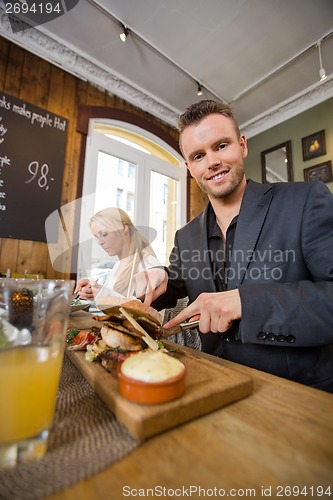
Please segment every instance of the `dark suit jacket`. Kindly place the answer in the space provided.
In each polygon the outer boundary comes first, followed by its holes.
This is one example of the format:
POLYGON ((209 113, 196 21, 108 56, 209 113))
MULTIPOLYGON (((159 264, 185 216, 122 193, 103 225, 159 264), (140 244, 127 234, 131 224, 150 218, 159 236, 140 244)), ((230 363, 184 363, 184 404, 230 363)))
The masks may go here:
MULTIPOLYGON (((260 184, 248 180, 238 219, 228 277, 228 289, 239 288, 242 306, 242 319, 229 331, 223 334, 210 333, 201 335, 203 350, 230 360, 313 386, 333 391, 333 196, 323 182, 260 184)), ((207 216, 208 206, 205 211, 177 232, 175 236, 175 245, 170 258, 168 291, 152 305, 159 308, 171 307, 179 297, 188 296, 191 303, 203 292, 216 292, 209 255, 207 236, 207 216)))

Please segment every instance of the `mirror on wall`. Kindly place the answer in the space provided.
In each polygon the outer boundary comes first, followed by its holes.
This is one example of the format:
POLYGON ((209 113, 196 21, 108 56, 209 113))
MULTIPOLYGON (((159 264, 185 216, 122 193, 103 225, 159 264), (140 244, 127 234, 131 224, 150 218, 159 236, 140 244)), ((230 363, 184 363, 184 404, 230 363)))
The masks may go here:
POLYGON ((287 141, 261 152, 262 176, 262 183, 281 182, 293 181, 292 157, 291 148, 291 141, 287 141))

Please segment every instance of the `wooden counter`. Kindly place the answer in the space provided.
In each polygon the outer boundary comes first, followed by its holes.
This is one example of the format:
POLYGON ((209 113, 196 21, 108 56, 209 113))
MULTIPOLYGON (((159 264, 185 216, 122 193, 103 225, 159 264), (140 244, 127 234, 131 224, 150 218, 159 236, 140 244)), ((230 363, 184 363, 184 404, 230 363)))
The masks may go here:
POLYGON ((329 498, 328 486, 333 497, 333 395, 210 356, 201 354, 206 358, 252 376, 254 383, 253 394, 242 400, 150 439, 125 458, 98 474, 58 494, 48 497, 54 499, 106 500, 130 497, 166 498, 170 497, 191 498, 229 496, 258 497, 329 498), (303 494, 296 489, 292 492, 288 487, 299 487, 303 494), (202 488, 201 493, 190 488, 202 488))

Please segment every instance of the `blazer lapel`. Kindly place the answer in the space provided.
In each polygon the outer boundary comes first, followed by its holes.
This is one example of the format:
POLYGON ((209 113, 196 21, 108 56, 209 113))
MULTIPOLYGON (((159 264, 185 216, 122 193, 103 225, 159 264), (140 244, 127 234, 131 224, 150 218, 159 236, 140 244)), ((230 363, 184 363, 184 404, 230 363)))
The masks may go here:
POLYGON ((228 289, 233 289, 243 282, 247 268, 250 263, 252 254, 256 246, 259 235, 272 199, 272 190, 270 184, 260 184, 249 180, 243 198, 240 213, 238 218, 236 231, 233 245, 233 249, 228 276, 228 289))

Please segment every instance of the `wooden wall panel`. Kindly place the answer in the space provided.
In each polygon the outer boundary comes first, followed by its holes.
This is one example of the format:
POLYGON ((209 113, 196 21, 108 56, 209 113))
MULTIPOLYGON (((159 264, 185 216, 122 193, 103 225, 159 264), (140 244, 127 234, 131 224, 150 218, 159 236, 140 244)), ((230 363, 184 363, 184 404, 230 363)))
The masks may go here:
POLYGON ((9 239, 1 238, 0 241, 1 246, 0 253, 0 259, 1 271, 4 275, 8 269, 14 270, 16 271, 18 266, 19 246, 19 240, 15 239, 9 239))
MULTIPOLYGON (((0 37, 0 91, 14 96, 66 118, 68 122, 67 138, 62 195, 62 205, 75 200, 80 186, 79 174, 81 149, 84 143, 81 135, 76 130, 78 112, 79 106, 104 106, 122 109, 143 117, 156 124, 174 139, 178 138, 177 131, 129 103, 71 75, 4 39, 0 37)), ((14 273, 42 274, 49 278, 69 278, 70 263, 68 255, 64 260, 64 271, 55 271, 50 260, 47 243, 0 238, 0 272, 5 273, 8 267, 14 273)))
POLYGON ((29 271, 30 273, 31 266, 31 262, 33 254, 34 244, 36 242, 25 240, 19 240, 19 249, 17 265, 17 269, 16 269, 18 273, 24 273, 25 271, 29 271))
MULTIPOLYGON (((8 61, 6 71, 6 75, 4 83, 4 88, 3 90, 7 93, 16 97, 19 97, 19 91, 20 93, 22 75, 23 71, 24 55, 24 51, 18 47, 10 43, 8 61)), ((0 43, 3 43, 1 38, 0 43)))
POLYGON ((76 194, 76 183, 74 182, 78 174, 78 164, 73 161, 74 148, 79 146, 77 143, 80 139, 76 131, 77 108, 76 101, 76 84, 77 80, 70 74, 66 74, 64 81, 64 89, 61 102, 61 110, 58 112, 63 116, 68 119, 67 142, 64 173, 62 203, 65 204, 74 199, 76 194))
POLYGON ((0 88, 3 88, 5 84, 6 70, 8 66, 8 59, 9 55, 10 43, 5 40, 2 46, 0 46, 0 88))

